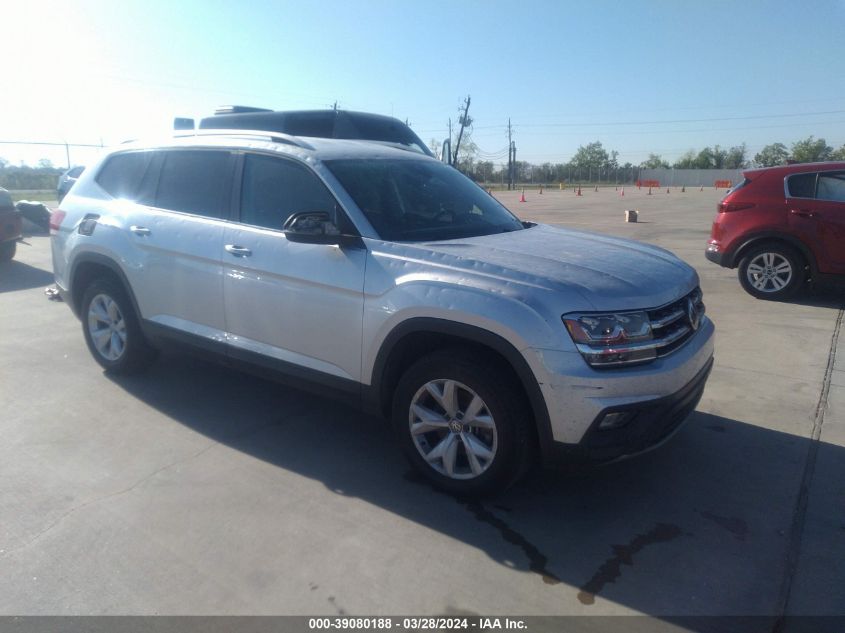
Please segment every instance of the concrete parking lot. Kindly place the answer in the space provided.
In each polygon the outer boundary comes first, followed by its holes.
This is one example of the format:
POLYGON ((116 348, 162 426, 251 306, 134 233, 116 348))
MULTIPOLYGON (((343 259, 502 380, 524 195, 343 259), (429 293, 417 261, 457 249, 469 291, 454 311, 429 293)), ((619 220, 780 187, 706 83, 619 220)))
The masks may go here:
POLYGON ((760 302, 743 292, 733 272, 706 262, 703 252, 717 202, 724 192, 673 189, 672 193, 583 189, 583 196, 557 189, 496 195, 521 218, 648 241, 672 250, 699 270, 708 313, 717 325, 716 364, 699 408, 669 445, 636 459, 569 474, 534 474, 496 500, 462 502, 434 491, 412 476, 382 423, 337 404, 185 356, 167 354, 146 374, 130 378, 107 377, 88 354, 78 323, 64 304, 47 300, 42 290, 52 282, 48 237, 30 236, 14 261, 0 269, 0 614, 557 614, 736 615, 768 616, 753 625, 768 631, 780 615, 845 615, 845 336, 839 337, 843 292, 824 288, 790 303, 760 302), (624 209, 639 209, 638 224, 623 222, 624 209))

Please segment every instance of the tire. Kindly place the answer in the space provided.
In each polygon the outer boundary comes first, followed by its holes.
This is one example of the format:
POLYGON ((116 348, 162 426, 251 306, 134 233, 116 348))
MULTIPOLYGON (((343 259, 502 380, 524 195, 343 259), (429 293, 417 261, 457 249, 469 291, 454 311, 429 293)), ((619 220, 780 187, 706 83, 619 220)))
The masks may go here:
POLYGON ((11 261, 14 257, 16 253, 16 246, 17 242, 13 240, 9 241, 0 243, 0 262, 6 262, 11 261))
POLYGON ((752 248, 741 260, 738 269, 738 277, 743 288, 755 298, 770 300, 785 300, 791 298, 801 290, 806 280, 806 264, 803 257, 791 247, 782 243, 769 243, 752 248))
POLYGON ((414 363, 400 379, 394 395, 391 422, 404 453, 418 473, 441 490, 460 496, 481 496, 503 491, 518 479, 528 465, 532 444, 530 440, 530 408, 524 396, 498 362, 469 350, 451 349, 433 352, 414 363), (466 423, 469 415, 476 424, 466 423))
POLYGON ((83 296, 80 312, 84 337, 92 356, 106 371, 116 374, 128 374, 137 372, 147 367, 154 359, 156 354, 143 335, 131 301, 122 285, 110 279, 96 279, 86 289, 83 296))

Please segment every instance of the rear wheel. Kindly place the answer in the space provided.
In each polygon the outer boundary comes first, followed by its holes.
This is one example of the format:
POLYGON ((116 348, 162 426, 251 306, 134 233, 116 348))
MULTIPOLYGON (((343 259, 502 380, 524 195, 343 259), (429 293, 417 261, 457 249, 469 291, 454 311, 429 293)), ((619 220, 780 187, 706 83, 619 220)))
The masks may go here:
POLYGON ((771 243, 755 247, 741 259, 738 269, 739 282, 748 293, 760 299, 781 300, 791 298, 803 287, 806 280, 805 262, 800 254, 785 244, 771 243))
POLYGON ((454 494, 467 495, 481 495, 503 490, 517 479, 527 463, 530 446, 528 429, 531 417, 524 395, 506 378, 509 374, 496 364, 473 359, 471 351, 445 350, 432 353, 413 364, 401 378, 395 394, 392 421, 405 454, 418 472, 438 487, 454 494))
POLYGON ((98 279, 90 284, 83 295, 81 310, 83 333, 90 352, 101 366, 108 371, 115 373, 131 373, 145 368, 155 357, 155 351, 148 343, 141 332, 137 317, 127 293, 119 283, 109 279, 98 279))
POLYGON ((0 262, 5 262, 10 261, 14 258, 16 251, 16 241, 13 240, 0 243, 0 262))

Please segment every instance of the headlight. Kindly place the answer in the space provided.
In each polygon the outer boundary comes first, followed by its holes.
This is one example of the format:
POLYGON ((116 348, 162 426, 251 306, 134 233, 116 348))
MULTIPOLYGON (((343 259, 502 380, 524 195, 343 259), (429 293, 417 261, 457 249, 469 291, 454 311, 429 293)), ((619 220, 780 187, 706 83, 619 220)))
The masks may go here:
POLYGON ((562 317, 564 323, 579 351, 591 366, 612 366, 647 361, 656 358, 657 353, 649 317, 646 312, 629 312, 627 313, 592 314, 569 314, 562 317))
POLYGON ((666 305, 647 310, 611 313, 580 313, 563 315, 562 319, 578 350, 589 365, 596 368, 611 367, 647 362, 671 353, 681 347, 694 335, 704 320, 705 308, 700 288, 696 288, 684 296, 666 305))

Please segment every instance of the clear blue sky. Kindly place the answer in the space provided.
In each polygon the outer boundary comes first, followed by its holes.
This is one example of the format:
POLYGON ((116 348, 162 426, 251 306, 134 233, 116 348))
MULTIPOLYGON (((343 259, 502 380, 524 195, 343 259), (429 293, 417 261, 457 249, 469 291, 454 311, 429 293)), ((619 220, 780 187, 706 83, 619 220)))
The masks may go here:
MULTIPOLYGON (((814 133, 836 148, 845 143, 845 36, 845 0, 697 2, 685 1, 624 2, 379 0, 261 1, 222 2, 211 0, 79 0, 47 3, 19 0, 1 0, 5 56, 0 103, 0 140, 34 140, 108 144, 169 129, 173 115, 202 116, 221 104, 238 103, 282 109, 323 108, 332 105, 407 118, 424 141, 445 138, 448 118, 456 119, 459 103, 470 93, 475 139, 484 156, 506 156, 506 123, 512 118, 519 159, 536 162, 567 162, 579 146, 596 140, 636 165, 654 151, 672 161, 689 149, 747 143, 751 157, 768 142, 791 143, 814 133)), ((0 157, 31 162, 43 156, 63 165, 65 151, 0 145, 0 157)), ((91 160, 88 151, 74 149, 72 162, 91 160)))

